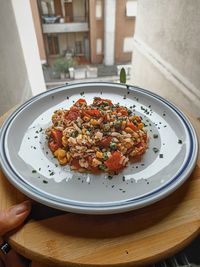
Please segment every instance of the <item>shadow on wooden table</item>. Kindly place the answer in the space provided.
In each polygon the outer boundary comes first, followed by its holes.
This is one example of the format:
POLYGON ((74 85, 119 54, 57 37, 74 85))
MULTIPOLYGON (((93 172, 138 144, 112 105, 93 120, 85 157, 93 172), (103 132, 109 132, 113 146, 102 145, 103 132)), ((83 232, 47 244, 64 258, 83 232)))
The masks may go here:
POLYGON ((79 237, 90 238, 111 238, 140 232, 155 225, 163 220, 180 205, 182 205, 184 197, 185 197, 190 186, 190 183, 186 182, 185 184, 171 195, 162 200, 147 207, 133 211, 119 214, 103 215, 90 215, 69 213, 59 214, 63 212, 48 208, 40 204, 36 204, 37 213, 37 217, 41 211, 44 217, 52 214, 53 217, 48 219, 42 220, 40 222, 43 227, 55 232, 59 233, 61 231, 63 235, 70 235, 79 237), (54 219, 54 216, 58 216, 56 219, 56 224, 53 223, 54 219))

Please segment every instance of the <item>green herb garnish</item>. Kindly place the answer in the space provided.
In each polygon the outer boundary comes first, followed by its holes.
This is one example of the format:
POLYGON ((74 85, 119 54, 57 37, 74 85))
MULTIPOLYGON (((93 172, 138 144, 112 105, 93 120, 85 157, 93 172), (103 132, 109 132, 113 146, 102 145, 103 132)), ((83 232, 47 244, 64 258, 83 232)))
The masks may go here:
POLYGON ((71 137, 76 138, 78 135, 78 131, 77 130, 71 133, 71 137))
POLYGON ((106 166, 103 164, 102 164, 97 167, 101 170, 106 170, 106 166))
POLYGON ((154 153, 156 153, 160 150, 158 148, 154 147, 153 149, 154 153))
POLYGON ((116 143, 112 142, 111 142, 109 146, 110 146, 111 149, 116 149, 117 145, 116 143))

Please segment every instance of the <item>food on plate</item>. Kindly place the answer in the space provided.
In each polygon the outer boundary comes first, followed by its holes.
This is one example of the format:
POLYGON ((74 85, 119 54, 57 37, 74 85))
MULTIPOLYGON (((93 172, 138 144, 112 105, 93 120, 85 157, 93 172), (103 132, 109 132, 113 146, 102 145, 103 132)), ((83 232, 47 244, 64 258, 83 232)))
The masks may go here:
POLYGON ((52 116, 52 121, 53 125, 46 130, 49 148, 57 159, 60 165, 70 165, 72 170, 83 172, 99 173, 103 172, 112 173, 119 173, 130 162, 141 159, 140 158, 146 151, 148 147, 148 138, 146 129, 141 117, 134 115, 132 111, 126 107, 118 104, 113 104, 111 100, 95 97, 92 104, 88 105, 85 99, 79 99, 69 110, 61 109, 55 111, 52 116))

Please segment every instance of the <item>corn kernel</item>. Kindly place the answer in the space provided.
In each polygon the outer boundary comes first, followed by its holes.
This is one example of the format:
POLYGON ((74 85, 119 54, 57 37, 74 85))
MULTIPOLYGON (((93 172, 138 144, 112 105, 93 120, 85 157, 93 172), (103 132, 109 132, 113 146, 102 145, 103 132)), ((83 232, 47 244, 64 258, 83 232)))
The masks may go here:
POLYGON ((143 123, 139 123, 138 126, 139 129, 141 129, 145 126, 144 125, 143 123))
POLYGON ((66 165, 68 161, 66 157, 65 157, 61 159, 59 159, 59 163, 62 165, 66 165))
POLYGON ((101 159, 102 157, 103 159, 103 153, 98 151, 96 153, 96 157, 101 159))
POLYGON ((83 119, 86 123, 87 122, 91 120, 90 119, 88 116, 84 116, 83 119))
POLYGON ((124 129, 126 125, 126 121, 122 121, 121 128, 124 129))
POLYGON ((95 119, 91 119, 91 121, 90 121, 92 125, 98 125, 98 121, 95 119))
POLYGON ((66 151, 60 148, 58 148, 54 153, 55 156, 59 158, 62 158, 66 156, 66 151))
POLYGON ((140 122, 141 120, 142 119, 138 116, 134 116, 134 120, 137 120, 135 121, 140 122))

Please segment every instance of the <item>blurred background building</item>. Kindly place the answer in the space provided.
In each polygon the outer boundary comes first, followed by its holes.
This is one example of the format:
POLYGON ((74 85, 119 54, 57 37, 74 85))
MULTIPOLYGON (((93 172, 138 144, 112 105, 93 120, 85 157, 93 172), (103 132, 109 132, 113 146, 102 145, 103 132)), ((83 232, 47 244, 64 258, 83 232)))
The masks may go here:
POLYGON ((66 55, 76 57, 80 63, 86 63, 111 65, 131 62, 132 54, 132 48, 135 25, 135 21, 137 6, 137 1, 133 0, 110 0, 108 1, 102 0, 38 0, 32 6, 33 17, 35 25, 40 53, 42 62, 46 62, 50 65, 56 57, 66 55))
POLYGON ((22 103, 32 95, 35 95, 47 89, 70 82, 89 81, 101 81, 118 82, 120 68, 125 67, 127 74, 127 83, 146 88, 159 94, 173 102, 180 107, 186 108, 197 117, 200 117, 200 92, 199 88, 200 82, 200 48, 199 43, 200 21, 200 2, 196 0, 192 1, 181 0, 130 0, 8 0, 1 1, 0 18, 0 30, 1 34, 0 49, 1 58, 0 71, 0 90, 1 94, 0 103, 0 113, 4 112, 15 105, 22 103))

